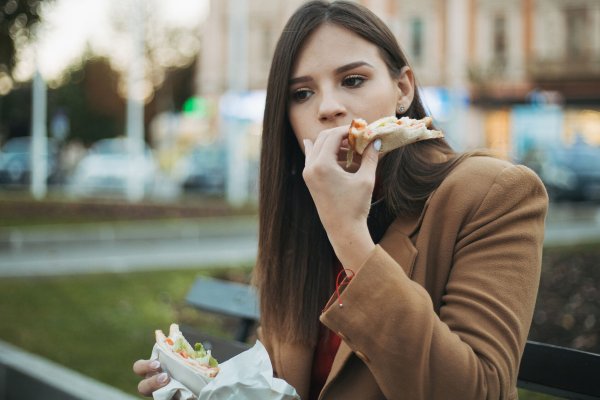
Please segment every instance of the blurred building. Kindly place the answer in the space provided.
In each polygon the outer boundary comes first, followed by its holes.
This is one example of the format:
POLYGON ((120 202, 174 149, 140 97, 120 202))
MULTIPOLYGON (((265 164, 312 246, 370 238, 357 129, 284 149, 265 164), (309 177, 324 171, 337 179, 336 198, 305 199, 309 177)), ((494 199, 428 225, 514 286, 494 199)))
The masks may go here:
MULTIPOLYGON (((268 0, 245 0, 247 4, 247 32, 246 36, 247 46, 247 71, 240 70, 238 74, 247 74, 247 90, 258 90, 266 88, 271 58, 279 35, 287 19, 299 5, 306 1, 300 0, 289 0, 273 2, 268 0)), ((234 0, 210 0, 210 14, 203 27, 201 59, 199 65, 199 92, 206 96, 219 95, 225 92, 228 88, 228 40, 229 29, 228 24, 230 20, 229 9, 229 2, 234 0)))
MULTIPOLYGON (((360 2, 378 14, 392 29, 408 57, 422 86, 437 86, 467 89, 473 102, 511 103, 528 101, 533 89, 556 95, 568 103, 600 103, 600 0, 361 0, 360 2)), ((247 74, 247 89, 265 89, 272 54, 279 34, 290 14, 304 1, 292 0, 273 2, 266 0, 247 0, 247 71, 240 70, 239 74, 247 74)), ((228 1, 211 0, 210 16, 204 27, 201 61, 199 65, 199 91, 204 94, 220 94, 227 88, 228 29, 229 13, 228 1)))
POLYGON ((473 4, 476 15, 473 22, 471 41, 475 42, 470 49, 469 61, 472 89, 477 99, 513 102, 526 101, 532 90, 544 91, 550 96, 557 96, 549 102, 563 101, 569 104, 596 104, 600 102, 600 2, 596 0, 513 0, 500 2, 491 0, 469 0, 473 4))
MULTIPOLYGON (((600 0, 357 0, 381 17, 396 36, 415 73, 425 106, 452 146, 459 151, 485 147, 522 162, 533 152, 543 152, 551 148, 568 148, 579 139, 591 146, 600 148, 600 0)), ((229 150, 232 154, 240 148, 246 148, 248 153, 229 158, 243 160, 229 169, 237 171, 245 163, 251 173, 257 172, 261 113, 258 107, 247 107, 264 96, 272 56, 279 36, 288 18, 305 0, 210 0, 210 14, 203 27, 202 45, 196 82, 198 95, 218 105, 219 113, 212 130, 227 139, 234 131, 238 137, 229 150), (230 124, 237 119, 252 122, 249 128, 230 124), (243 138, 249 145, 238 146, 243 138), (250 111, 254 118, 245 117, 250 111)))

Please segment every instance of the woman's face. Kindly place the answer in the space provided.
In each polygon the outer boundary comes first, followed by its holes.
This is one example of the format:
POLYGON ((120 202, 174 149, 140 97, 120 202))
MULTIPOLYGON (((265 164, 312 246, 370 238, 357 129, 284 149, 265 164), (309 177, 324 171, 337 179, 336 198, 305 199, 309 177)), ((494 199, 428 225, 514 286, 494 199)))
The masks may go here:
POLYGON ((376 46, 347 29, 331 24, 323 24, 307 40, 299 54, 292 72, 289 87, 289 113, 290 123, 303 150, 302 140, 307 139, 315 140, 320 131, 350 123, 352 119, 363 118, 369 123, 379 118, 394 115, 399 103, 408 108, 412 99, 412 74, 407 67, 396 80, 392 78, 376 46), (405 86, 410 81, 410 87, 405 86))

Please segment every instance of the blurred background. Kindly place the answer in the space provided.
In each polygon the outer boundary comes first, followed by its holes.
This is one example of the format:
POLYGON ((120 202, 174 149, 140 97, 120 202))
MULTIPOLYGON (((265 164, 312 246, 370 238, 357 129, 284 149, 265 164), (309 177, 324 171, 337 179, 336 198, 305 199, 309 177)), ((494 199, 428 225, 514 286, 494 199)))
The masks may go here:
MULTIPOLYGON (((31 191, 38 199, 49 193, 69 197, 119 196, 135 202, 144 199, 175 201, 191 193, 222 196, 233 206, 255 204, 260 133, 267 77, 274 45, 286 19, 302 1, 267 2, 180 0, 175 2, 141 1, 12 0, 3 2, 0 77, 0 182, 3 190, 31 191), (35 126, 43 137, 36 146, 35 126)), ((600 143, 600 4, 593 0, 510 0, 429 0, 420 2, 396 0, 364 0, 365 4, 378 14, 394 31, 413 66, 428 109, 457 150, 486 147, 531 166, 542 177, 554 199, 591 200, 600 198, 600 158, 596 157, 600 143)))
MULTIPOLYGON (((227 278, 248 281, 256 252, 256 222, 258 163, 267 77, 276 41, 287 18, 303 1, 230 0, 1 0, 0 7, 0 310, 3 317, 0 338, 135 394, 136 378, 129 375, 130 360, 149 355, 153 330, 182 319, 206 325, 182 300, 195 274, 220 274, 227 278), (126 372, 113 373, 105 366, 114 362, 114 354, 94 368, 75 355, 56 354, 48 349, 65 328, 81 340, 82 349, 95 336, 122 335, 128 338, 120 351, 126 372), (106 307, 92 311, 105 317, 88 318, 91 311, 83 308, 65 323, 64 308, 89 302, 106 307), (122 283, 123 292, 99 291, 100 282, 114 289, 114 281, 122 283), (47 297, 58 298, 55 309, 41 311, 47 297), (108 308, 120 315, 118 323, 109 317, 108 308)), ((537 171, 551 196, 542 284, 531 337, 599 353, 600 279, 596 265, 600 255, 600 4, 599 0, 361 0, 391 27, 413 67, 427 108, 456 150, 487 147, 537 171)))

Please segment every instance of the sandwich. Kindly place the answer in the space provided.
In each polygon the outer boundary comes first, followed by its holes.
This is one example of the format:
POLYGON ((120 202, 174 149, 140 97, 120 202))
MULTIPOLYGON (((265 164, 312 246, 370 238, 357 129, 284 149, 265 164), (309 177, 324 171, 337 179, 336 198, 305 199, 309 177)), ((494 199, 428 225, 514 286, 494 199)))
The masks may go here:
POLYGON ((347 168, 351 165, 353 158, 354 152, 362 155, 370 143, 377 139, 381 139, 381 147, 380 152, 385 153, 418 141, 445 137, 441 131, 430 129, 432 125, 432 117, 425 117, 418 120, 407 117, 398 118, 391 116, 379 119, 369 124, 363 119, 354 119, 351 123, 348 136, 348 141, 350 148, 347 155, 347 168))
POLYGON ((196 343, 193 348, 180 331, 178 324, 171 324, 168 338, 160 329, 155 331, 156 338, 159 354, 159 358, 162 366, 167 368, 169 373, 176 379, 181 377, 175 376, 177 371, 183 369, 188 371, 187 376, 191 372, 204 378, 214 378, 219 372, 219 366, 217 361, 212 355, 210 350, 206 350, 201 343, 196 343))

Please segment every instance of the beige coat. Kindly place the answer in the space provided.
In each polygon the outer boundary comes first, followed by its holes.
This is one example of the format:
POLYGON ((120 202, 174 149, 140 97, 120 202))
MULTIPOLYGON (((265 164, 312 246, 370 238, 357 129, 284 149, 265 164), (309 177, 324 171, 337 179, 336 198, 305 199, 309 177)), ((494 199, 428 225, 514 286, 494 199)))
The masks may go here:
MULTIPOLYGON (((489 157, 472 157, 460 164, 429 198, 420 217, 412 219, 398 219, 393 222, 376 248, 343 292, 341 308, 335 295, 320 320, 343 339, 319 399, 444 399, 516 399, 517 372, 531 322, 540 276, 544 223, 548 202, 544 186, 531 170, 489 157)), ((292 384, 304 400, 309 390, 311 365, 314 349, 280 342, 267 335, 260 335, 270 354, 277 375, 292 384)))

